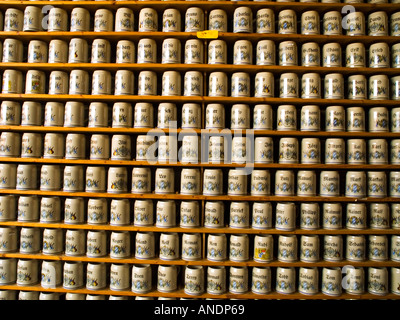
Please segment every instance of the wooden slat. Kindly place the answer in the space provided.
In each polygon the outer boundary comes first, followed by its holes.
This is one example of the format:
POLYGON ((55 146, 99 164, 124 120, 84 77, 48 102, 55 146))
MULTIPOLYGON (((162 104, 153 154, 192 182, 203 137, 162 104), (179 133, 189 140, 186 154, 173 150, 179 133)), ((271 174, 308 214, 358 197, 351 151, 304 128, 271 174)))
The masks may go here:
POLYGON ((396 100, 361 100, 339 99, 313 99, 291 98, 281 98, 275 97, 271 98, 263 97, 235 97, 189 96, 149 96, 127 95, 71 95, 27 94, 23 93, 19 94, 0 93, 0 100, 33 101, 60 101, 64 102, 71 101, 80 101, 88 103, 93 102, 108 102, 123 101, 135 103, 136 102, 149 102, 158 103, 163 102, 182 103, 211 103, 234 104, 240 103, 249 104, 262 104, 281 105, 285 104, 302 105, 306 104, 311 105, 327 106, 334 105, 371 107, 379 104, 380 106, 393 107, 398 106, 399 102, 396 100))
POLYGON ((286 300, 297 299, 318 300, 322 299, 331 300, 339 299, 340 300, 350 299, 365 300, 377 299, 381 300, 392 299, 396 300, 400 299, 400 295, 390 293, 386 295, 376 295, 368 293, 354 295, 343 292, 340 296, 332 296, 321 293, 320 292, 314 295, 307 295, 299 293, 296 288, 296 292, 292 294, 281 294, 276 292, 274 288, 271 293, 261 295, 252 293, 251 291, 241 294, 226 293, 219 295, 215 295, 206 293, 195 296, 186 294, 183 289, 179 289, 173 292, 166 293, 157 291, 156 288, 145 294, 138 294, 129 290, 123 291, 112 291, 107 288, 99 290, 89 290, 85 288, 82 288, 74 290, 67 290, 60 286, 53 288, 43 288, 40 284, 29 286, 21 286, 12 284, 1 286, 0 288, 5 290, 51 292, 56 292, 63 294, 70 292, 79 294, 96 295, 104 295, 127 296, 134 297, 138 296, 145 297, 152 297, 155 299, 158 297, 193 298, 200 299, 260 299, 264 300, 277 299, 286 300))
POLYGON ((242 130, 232 129, 185 129, 139 128, 127 128, 105 127, 64 127, 42 126, 26 126, 4 125, 0 125, 0 131, 26 132, 49 133, 47 132, 66 133, 78 133, 93 134, 97 133, 106 134, 127 134, 131 135, 142 134, 183 134, 220 135, 246 135, 280 137, 286 137, 290 136, 295 137, 310 137, 331 138, 335 137, 346 138, 376 138, 378 133, 380 138, 399 138, 400 133, 396 132, 370 132, 366 131, 362 132, 332 131, 292 131, 267 130, 249 129, 242 130))
POLYGON ((145 199, 164 200, 168 199, 173 200, 182 200, 229 201, 261 201, 284 202, 317 202, 321 203, 328 202, 336 202, 351 203, 355 202, 362 203, 392 203, 399 202, 400 198, 393 197, 375 198, 372 197, 360 198, 340 196, 336 197, 316 196, 278 196, 274 195, 268 196, 253 196, 249 195, 241 196, 221 195, 217 196, 201 195, 185 195, 177 193, 169 194, 163 194, 149 193, 145 194, 125 193, 116 193, 100 192, 96 193, 90 192, 74 192, 54 191, 32 190, 0 189, 0 194, 30 195, 47 196, 73 197, 96 198, 134 199, 145 199))
POLYGON ((346 76, 357 74, 369 76, 377 74, 377 72, 391 76, 396 76, 400 74, 400 68, 379 68, 359 67, 355 68, 341 67, 325 67, 321 66, 317 67, 293 66, 285 66, 273 65, 269 66, 261 65, 257 65, 255 60, 253 65, 214 64, 178 64, 146 63, 142 64, 134 63, 130 64, 124 63, 48 63, 27 63, 23 62, 19 63, 5 62, 0 63, 0 70, 10 69, 14 69, 22 71, 27 71, 33 69, 41 70, 48 73, 54 70, 59 70, 68 72, 78 69, 83 69, 89 72, 97 70, 107 70, 113 73, 119 70, 130 70, 138 74, 143 70, 151 70, 156 72, 161 77, 162 73, 166 71, 173 70, 179 71, 183 73, 189 71, 197 71, 209 73, 217 71, 224 72, 230 74, 234 72, 246 72, 253 76, 259 72, 272 72, 276 77, 282 73, 289 72, 296 73, 300 76, 305 73, 319 73, 322 77, 327 74, 332 73, 340 73, 346 76))
MULTIPOLYGON (((160 31, 152 32, 126 31, 122 32, 116 32, 112 31, 106 32, 84 31, 58 31, 54 32, 42 31, 31 32, 25 31, 2 31, 0 34, 0 39, 3 40, 7 38, 17 38, 22 41, 26 42, 31 40, 40 39, 48 42, 53 39, 57 39, 69 41, 73 38, 84 38, 89 42, 99 38, 104 38, 109 39, 114 45, 117 41, 129 39, 136 42, 143 38, 151 38, 159 42, 163 41, 168 36, 184 41, 193 38, 197 38, 197 32, 164 32, 160 31)), ((333 35, 322 35, 284 34, 274 33, 270 34, 252 33, 219 32, 218 39, 223 39, 229 44, 241 38, 245 38, 255 44, 260 40, 274 40, 276 43, 290 40, 295 41, 299 45, 308 42, 315 42, 321 45, 326 43, 335 42, 345 45, 355 42, 363 42, 366 47, 379 41, 392 45, 398 42, 398 37, 394 36, 371 36, 367 35, 361 36, 333 35)))
POLYGON ((155 268, 160 265, 175 265, 179 266, 188 265, 219 266, 231 267, 232 266, 240 266, 255 267, 266 266, 274 268, 277 267, 307 267, 312 266, 320 268, 327 267, 343 267, 347 265, 350 265, 354 267, 384 267, 388 268, 393 267, 399 267, 400 263, 393 261, 370 261, 368 260, 359 262, 344 260, 337 262, 330 262, 321 260, 313 263, 300 261, 290 262, 284 262, 274 259, 273 261, 266 263, 260 263, 253 260, 249 260, 241 262, 237 262, 228 260, 222 261, 211 261, 206 259, 202 259, 194 261, 186 261, 181 259, 173 260, 163 260, 156 257, 152 259, 137 259, 133 256, 128 258, 116 259, 108 256, 95 258, 84 256, 66 256, 62 254, 58 255, 47 255, 39 253, 35 254, 9 253, 1 253, 0 257, 4 258, 27 259, 60 261, 64 262, 69 261, 81 261, 84 263, 103 263, 110 264, 114 263, 135 265, 136 264, 151 264, 155 268))
POLYGON ((199 227, 185 228, 177 226, 170 228, 163 228, 152 225, 153 226, 143 226, 125 225, 121 226, 106 224, 101 225, 85 224, 69 224, 61 222, 57 223, 33 222, 11 221, 0 221, 0 226, 14 226, 21 227, 44 228, 55 228, 69 230, 95 230, 118 231, 140 232, 139 231, 163 233, 164 232, 212 234, 216 233, 223 234, 247 234, 252 235, 265 234, 278 235, 283 234, 306 235, 330 235, 334 234, 341 235, 400 235, 400 229, 393 229, 389 228, 375 229, 370 228, 362 229, 350 229, 346 228, 334 229, 321 229, 310 230, 298 228, 292 231, 287 231, 279 230, 274 228, 266 229, 240 228, 231 228, 227 225, 222 228, 213 228, 199 227))

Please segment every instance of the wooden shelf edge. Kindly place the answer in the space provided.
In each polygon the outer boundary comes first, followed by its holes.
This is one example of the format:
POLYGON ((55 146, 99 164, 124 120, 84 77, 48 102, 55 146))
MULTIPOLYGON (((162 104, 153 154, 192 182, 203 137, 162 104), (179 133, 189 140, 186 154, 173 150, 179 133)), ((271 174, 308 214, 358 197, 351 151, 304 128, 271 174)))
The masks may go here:
POLYGON ((399 138, 400 132, 376 132, 360 131, 356 132, 344 131, 310 131, 292 130, 288 131, 278 130, 256 129, 252 128, 246 129, 231 129, 227 128, 223 129, 203 128, 204 129, 181 128, 141 128, 97 127, 82 127, 44 126, 22 125, 0 125, 0 131, 29 132, 46 133, 50 132, 65 133, 88 133, 95 134, 99 133, 106 134, 127 134, 131 135, 140 134, 190 134, 213 135, 248 135, 261 136, 284 137, 290 136, 299 137, 313 137, 317 136, 322 138, 337 137, 348 138, 352 137, 367 138, 376 138, 377 134, 382 138, 399 138))
POLYGON ((56 288, 45 288, 38 284, 30 286, 21 286, 14 284, 0 286, 0 290, 32 291, 47 292, 54 292, 62 294, 69 293, 74 293, 92 295, 109 295, 134 297, 138 296, 145 297, 151 297, 155 298, 160 297, 188 298, 201 299, 258 299, 263 300, 274 299, 292 300, 290 299, 331 300, 335 299, 346 300, 351 300, 382 299, 387 300, 392 299, 399 300, 400 296, 393 293, 389 293, 386 295, 375 295, 370 293, 366 293, 354 295, 343 292, 340 296, 332 296, 324 294, 320 292, 314 295, 308 295, 302 294, 297 291, 291 294, 283 294, 279 293, 274 290, 267 294, 255 294, 250 291, 241 294, 227 293, 216 295, 205 293, 198 295, 190 295, 185 293, 182 288, 172 292, 160 292, 153 288, 153 290, 147 293, 135 293, 129 290, 119 291, 114 291, 106 288, 99 290, 91 290, 84 288, 73 290, 66 289, 61 286, 57 286, 56 288))
POLYGON ((313 230, 301 229, 298 228, 292 231, 284 231, 273 228, 267 229, 243 228, 232 228, 228 226, 221 228, 212 228, 200 227, 186 228, 182 227, 162 228, 154 226, 140 226, 130 225, 118 226, 107 224, 100 225, 85 224, 70 224, 61 222, 59 223, 31 222, 15 221, 0 221, 0 226, 32 227, 33 228, 58 228, 68 230, 96 230, 119 231, 140 232, 175 233, 191 233, 212 234, 216 233, 223 234, 273 235, 287 234, 302 235, 307 235, 311 234, 316 235, 363 235, 374 235, 378 234, 389 235, 400 235, 400 229, 391 229, 393 228, 379 229, 370 228, 362 229, 350 229, 346 228, 336 229, 317 229, 313 230))
POLYGON ((322 260, 314 262, 302 262, 304 261, 287 262, 279 261, 275 259, 273 261, 261 263, 253 260, 242 261, 240 262, 227 260, 223 261, 211 261, 206 259, 194 260, 191 261, 179 259, 175 260, 164 260, 157 257, 150 259, 138 259, 133 257, 117 259, 109 256, 101 257, 73 256, 67 256, 63 254, 57 255, 48 255, 40 253, 33 254, 15 253, 1 253, 0 258, 28 259, 48 261, 59 261, 63 262, 70 261, 80 261, 84 263, 127 264, 131 265, 144 264, 149 264, 154 266, 165 265, 175 265, 179 266, 194 265, 200 265, 205 267, 212 266, 222 266, 227 267, 236 266, 257 267, 311 267, 342 267, 346 266, 361 267, 395 267, 400 268, 400 262, 390 260, 382 261, 374 261, 370 260, 362 261, 352 261, 344 260, 335 262, 322 260))
POLYGON ((130 95, 74 95, 28 94, 23 93, 19 94, 0 93, 0 100, 39 101, 64 101, 103 102, 113 102, 117 101, 135 102, 139 101, 144 102, 152 102, 191 103, 221 103, 234 104, 238 103, 253 104, 260 104, 262 103, 274 105, 286 104, 301 105, 305 104, 309 105, 313 104, 321 106, 337 105, 350 106, 358 105, 364 107, 369 107, 378 105, 390 107, 399 105, 399 100, 362 100, 340 99, 314 99, 266 97, 231 97, 227 96, 223 97, 201 96, 162 96, 158 95, 152 96, 130 95))

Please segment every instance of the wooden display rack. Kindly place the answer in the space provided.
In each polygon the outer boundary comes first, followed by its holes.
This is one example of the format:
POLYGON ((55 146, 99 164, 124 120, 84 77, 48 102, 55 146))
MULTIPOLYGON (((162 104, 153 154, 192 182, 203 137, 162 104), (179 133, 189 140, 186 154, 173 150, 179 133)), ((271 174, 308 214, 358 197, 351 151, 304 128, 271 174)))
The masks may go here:
MULTIPOLYGON (((337 262, 320 261, 313 263, 300 262, 286 263, 275 260, 269 263, 259 263, 252 260, 244 262, 213 262, 206 259, 206 236, 210 233, 236 234, 243 233, 251 237, 258 234, 286 234, 305 235, 309 234, 324 235, 382 234, 389 235, 400 235, 400 229, 378 229, 352 230, 344 228, 336 230, 306 230, 298 228, 294 231, 282 231, 274 229, 259 230, 250 228, 238 229, 226 227, 218 229, 177 227, 166 229, 150 227, 98 225, 7 221, 0 222, 1 226, 96 230, 136 232, 140 231, 190 233, 199 233, 203 236, 202 259, 198 261, 187 261, 181 260, 167 261, 158 259, 144 260, 132 258, 126 259, 75 257, 60 255, 53 256, 41 254, 1 253, 0 258, 72 261, 137 264, 147 263, 156 266, 160 264, 173 265, 233 266, 308 267, 341 267, 348 265, 363 267, 400 267, 400 263, 389 260, 381 262, 370 261, 358 262, 343 261, 337 262)), ((13 69, 25 72, 31 69, 44 71, 47 75, 53 70, 70 71, 76 69, 82 69, 91 72, 97 69, 108 70, 113 74, 120 69, 130 70, 136 73, 142 70, 156 71, 159 79, 164 71, 175 70, 183 72, 195 70, 203 73, 204 88, 207 88, 207 75, 214 71, 223 71, 229 75, 237 71, 248 72, 252 78, 259 71, 273 72, 275 78, 284 72, 294 72, 301 78, 302 73, 314 72, 323 75, 336 72, 344 75, 361 74, 368 77, 377 73, 389 76, 399 75, 399 69, 393 68, 378 69, 368 68, 325 67, 238 65, 178 64, 118 64, 114 63, 104 64, 80 63, 76 64, 48 63, 27 64, 29 63, 0 63, 0 70, 13 69)), ((210 10, 218 8, 224 9, 231 18, 236 7, 245 6, 252 8, 254 14, 259 9, 268 7, 274 11, 276 18, 279 11, 285 9, 295 9, 299 20, 302 11, 315 10, 321 15, 332 10, 340 11, 346 4, 342 3, 223 1, 18 1, 0 1, 0 10, 4 12, 8 8, 18 8, 22 10, 28 5, 42 6, 49 5, 65 9, 69 14, 74 7, 88 8, 92 16, 97 9, 105 8, 114 12, 121 7, 132 8, 136 15, 142 7, 151 7, 158 11, 159 17, 166 8, 178 8, 183 16, 188 7, 199 7, 204 10, 206 19, 210 10)), ((0 94, 0 100, 25 101, 60 101, 81 101, 87 104, 94 101, 112 103, 116 101, 161 103, 170 102, 180 104, 188 102, 201 104, 203 120, 207 103, 221 103, 227 105, 238 103, 254 104, 263 103, 270 104, 274 111, 280 104, 294 104, 299 109, 304 104, 321 106, 321 114, 330 105, 371 107, 379 105, 390 109, 399 105, 399 101, 387 100, 307 99, 211 97, 159 96, 68 95, 28 94, 0 94)), ((400 203, 400 198, 389 197, 356 199, 342 195, 337 197, 259 196, 216 196, 171 194, 167 195, 126 193, 122 194, 51 191, 32 190, 28 191, 1 189, 0 194, 95 198, 99 197, 110 198, 193 200, 200 201, 203 212, 206 200, 237 201, 269 201, 273 203, 284 201, 300 202, 330 202, 351 203, 355 201, 362 203, 400 203)), ((9 38, 17 38, 27 45, 30 40, 42 40, 48 42, 53 39, 69 40, 75 37, 84 38, 89 42, 97 38, 107 38, 115 48, 116 41, 128 39, 136 42, 142 38, 153 38, 159 43, 169 36, 183 41, 196 37, 196 33, 188 32, 76 32, 0 32, 0 41, 9 38)), ((254 48, 258 41, 268 39, 276 42, 294 40, 299 45, 306 42, 315 42, 321 45, 330 42, 336 42, 342 45, 342 49, 351 42, 363 42, 366 47, 375 42, 385 42, 391 45, 400 42, 399 37, 350 36, 260 34, 255 33, 245 34, 227 32, 218 34, 218 38, 226 41, 228 45, 243 38, 251 41, 254 48)), ((315 295, 306 295, 298 293, 287 295, 276 293, 274 289, 275 279, 272 279, 272 293, 259 295, 253 293, 237 294, 226 293, 218 296, 205 293, 195 298, 291 299, 400 299, 400 295, 390 293, 384 296, 369 294, 353 295, 343 292, 342 296, 334 297, 319 293, 315 295)), ((96 134, 126 134, 134 136, 148 133, 150 129, 126 128, 51 127, 35 126, 0 126, 0 131, 45 133, 50 132, 96 134)), ((284 137, 316 137, 324 139, 333 137, 366 139, 379 137, 387 140, 400 137, 398 133, 351 132, 250 130, 255 136, 284 137)), ((384 165, 318 164, 254 164, 255 168, 276 170, 283 169, 338 170, 343 181, 346 170, 380 170, 384 171, 399 170, 400 166, 391 164, 384 165)), ((81 160, 31 158, 0 158, 3 163, 28 163, 37 164, 125 166, 129 168, 148 165, 147 161, 81 160)), ((19 286, 15 284, 0 286, 0 290, 16 290, 48 292, 135 296, 140 295, 129 291, 113 291, 108 289, 96 291, 86 289, 68 290, 61 287, 47 289, 40 286, 19 286)), ((366 15, 375 11, 386 11, 388 16, 400 10, 400 4, 356 4, 350 4, 366 15)), ((204 168, 236 168, 244 165, 232 163, 213 164, 209 163, 187 164, 179 163, 173 164, 157 162, 156 166, 191 167, 200 168, 202 175, 204 168)), ((171 293, 160 293, 155 288, 150 292, 139 296, 190 298, 182 289, 171 293)), ((195 133, 219 134, 219 130, 197 129, 195 133)), ((185 129, 155 129, 166 133, 173 132, 184 133, 185 129)), ((203 39, 206 48, 209 40, 203 39)), ((241 130, 229 130, 233 134, 241 130)), ((201 216, 202 226, 205 219, 201 216)))

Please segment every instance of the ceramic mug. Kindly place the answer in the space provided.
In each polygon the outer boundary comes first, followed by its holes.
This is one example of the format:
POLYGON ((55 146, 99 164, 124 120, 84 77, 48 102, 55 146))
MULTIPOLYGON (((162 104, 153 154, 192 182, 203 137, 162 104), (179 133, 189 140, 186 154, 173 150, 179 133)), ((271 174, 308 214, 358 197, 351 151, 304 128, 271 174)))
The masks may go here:
MULTIPOLYGON (((28 63, 46 63, 48 59, 48 50, 47 43, 42 41, 36 40, 32 40, 29 42, 28 49, 28 63)), ((18 44, 12 42, 11 45, 8 43, 4 43, 9 45, 9 47, 5 49, 7 50, 11 50, 8 52, 11 53, 13 49, 19 49, 13 46, 18 44)), ((8 60, 7 58, 6 56, 6 60, 8 60)))
POLYGON ((236 8, 233 14, 233 32, 236 33, 249 33, 253 31, 253 16, 251 8, 247 7, 240 7, 236 8))
POLYGON ((110 288, 111 290, 120 291, 129 289, 130 283, 130 276, 129 278, 130 269, 129 265, 125 264, 120 264, 112 263, 110 269, 110 288))
POLYGON ((342 33, 342 19, 341 14, 337 11, 329 11, 324 14, 322 22, 323 26, 323 34, 326 35, 341 35, 342 33))
POLYGON ((157 281, 157 290, 161 292, 172 292, 176 290, 177 288, 177 280, 178 268, 177 266, 165 265, 161 265, 158 267, 157 276, 158 274, 157 281))
POLYGON ((111 231, 110 242, 110 258, 119 259, 128 258, 131 256, 130 237, 130 233, 127 231, 113 231, 112 233, 111 231))
POLYGON ((136 56, 135 45, 132 41, 126 40, 121 40, 117 42, 116 49, 116 63, 134 63, 136 60, 136 56))
POLYGON ((26 286, 37 284, 39 282, 38 273, 39 272, 38 267, 39 264, 37 260, 25 259, 19 259, 17 263, 17 282, 16 280, 17 285, 26 286))
POLYGON ((140 259, 146 259, 153 258, 155 255, 155 244, 154 233, 150 232, 138 232, 136 233, 135 242, 135 258, 140 259))
POLYGON ((94 31, 97 32, 109 32, 114 30, 114 15, 110 10, 106 9, 97 9, 94 14, 94 31))
POLYGON ((209 12, 208 23, 208 29, 211 30, 216 30, 222 32, 227 32, 228 28, 228 22, 227 15, 225 11, 220 9, 214 9, 209 12))
POLYGON ((204 227, 209 228, 217 228, 225 226, 224 221, 224 203, 220 201, 207 201, 205 205, 204 214, 205 214, 204 221, 204 227))
POLYGON ((102 192, 106 191, 106 172, 104 167, 89 166, 86 168, 85 183, 85 190, 88 192, 102 192))
POLYGON ((83 287, 84 284, 83 279, 83 263, 80 261, 66 261, 63 266, 63 288, 68 289, 77 289, 83 287))
POLYGON ((134 15, 133 11, 129 8, 123 7, 119 8, 118 8, 115 14, 115 25, 114 30, 117 32, 130 31, 134 31, 134 15))
POLYGON ((364 293, 365 281, 364 282, 365 277, 364 270, 362 267, 347 267, 346 270, 345 276, 347 280, 346 286, 344 286, 344 288, 348 294, 360 294, 364 293))
POLYGON ((337 203, 324 203, 323 206, 323 213, 322 218, 323 228, 326 229, 340 229, 342 226, 342 208, 341 204, 337 203))
POLYGON ((123 225, 129 225, 130 223, 130 207, 131 207, 129 199, 112 199, 110 205, 110 225, 120 226, 123 225))
POLYGON ((86 234, 84 230, 67 230, 65 236, 65 255, 70 256, 81 256, 85 255, 86 234))
POLYGON ((224 266, 211 266, 207 267, 207 293, 216 295, 221 294, 226 292, 226 270, 224 266))
POLYGON ((297 126, 297 118, 296 109, 294 105, 281 105, 278 107, 277 114, 277 130, 296 130, 297 126))
POLYGON ((185 15, 185 32, 192 32, 203 31, 204 29, 204 12, 201 8, 197 7, 190 7, 186 10, 185 15))
POLYGON ((37 253, 40 251, 41 247, 40 240, 41 234, 41 230, 37 228, 27 228, 23 227, 25 228, 21 228, 20 233, 19 244, 20 242, 19 251, 21 253, 37 253))
POLYGON ((89 231, 87 232, 86 243, 86 256, 91 257, 101 257, 106 255, 107 253, 107 234, 105 231, 101 230, 99 231, 89 231))
POLYGON ((70 17, 70 31, 90 31, 90 13, 87 9, 79 7, 76 7, 72 9, 70 17))
POLYGON ((231 202, 230 207, 230 221, 229 226, 232 228, 245 228, 249 227, 249 203, 247 202, 231 202))
POLYGON ((185 232, 182 236, 182 259, 185 260, 189 261, 198 260, 201 258, 201 238, 200 234, 186 234, 185 232))
POLYGON ((86 289, 93 290, 100 290, 105 288, 106 286, 106 265, 103 263, 95 263, 91 262, 87 264, 86 271, 86 289))
POLYGON ((355 171, 348 171, 346 174, 346 188, 345 195, 348 197, 365 197, 366 195, 366 176, 365 172, 355 171))
POLYGON ((296 42, 292 41, 284 41, 279 43, 278 51, 279 55, 279 65, 282 66, 294 66, 298 65, 298 59, 297 46, 296 42))
POLYGON ((348 98, 351 99, 366 99, 367 95, 367 81, 365 76, 361 75, 353 75, 348 77, 348 98))
POLYGON ((0 259, 0 271, 3 276, 0 280, 0 283, 3 285, 12 284, 16 282, 16 278, 17 274, 16 275, 17 265, 17 260, 14 258, 8 258, 6 259, 0 259))
POLYGON ((346 67, 365 67, 366 65, 366 58, 365 47, 363 43, 358 42, 356 43, 352 43, 347 45, 346 48, 346 67))
POLYGON ((366 223, 367 215, 366 208, 365 204, 348 203, 346 207, 346 227, 350 229, 365 229, 366 227, 366 223))
POLYGON ((202 42, 198 39, 189 39, 185 41, 184 52, 184 63, 187 64, 192 64, 203 63, 204 61, 204 47, 202 42))
POLYGON ((253 260, 259 262, 269 262, 273 260, 273 240, 272 235, 256 235, 254 239, 254 249, 253 260))
POLYGON ((64 202, 64 223, 75 224, 79 224, 84 222, 84 205, 85 207, 84 199, 79 197, 75 197, 77 198, 66 198, 64 202))
POLYGON ((293 171, 289 170, 277 170, 275 176, 275 195, 294 195, 294 175, 293 171))
POLYGON ((312 230, 319 228, 320 223, 320 219, 319 217, 320 213, 320 209, 318 203, 301 203, 300 208, 300 227, 301 229, 312 230))
POLYGON ((274 77, 272 73, 268 72, 258 72, 255 77, 255 91, 254 96, 257 97, 273 97, 274 95, 274 77))
POLYGON ((108 169, 107 182, 107 192, 112 193, 122 193, 127 192, 127 179, 128 181, 127 169, 123 167, 111 167, 108 169))
POLYGON ((374 261, 384 261, 388 260, 388 240, 386 235, 369 235, 368 242, 368 256, 369 260, 374 261))
POLYGON ((366 257, 366 243, 365 236, 363 235, 347 235, 346 238, 346 259, 350 261, 364 261, 366 257))
POLYGON ((275 65, 276 56, 275 53, 275 43, 271 40, 261 40, 257 42, 256 53, 256 64, 259 65, 275 65))
POLYGON ((388 25, 388 17, 385 11, 376 11, 374 12, 369 14, 367 23, 368 29, 368 35, 375 36, 386 36, 389 34, 388 25))
POLYGON ((222 261, 226 260, 227 256, 227 239, 225 234, 209 234, 207 238, 207 259, 211 261, 222 261))
POLYGON ((306 11, 302 13, 301 18, 301 32, 302 34, 311 35, 320 34, 320 26, 319 13, 315 11, 311 10, 310 11, 306 11))
POLYGON ((165 260, 174 260, 179 259, 179 238, 177 233, 161 233, 160 238, 160 248, 159 255, 160 259, 165 260))
POLYGON ((14 8, 7 8, 4 15, 4 31, 21 31, 23 30, 24 20, 24 12, 18 9, 14 8))
POLYGON ((49 42, 48 61, 48 63, 67 63, 68 61, 68 43, 62 40, 54 39, 49 42))
POLYGON ((276 215, 275 228, 279 230, 288 230, 286 231, 294 230, 296 222, 295 220, 296 212, 295 204, 290 202, 286 203, 287 202, 283 203, 281 202, 276 204, 276 215))
POLYGON ((296 289, 295 284, 295 269, 292 267, 278 267, 276 273, 276 286, 275 288, 278 293, 286 294, 290 294, 295 292, 296 289))
POLYGON ((369 267, 368 270, 367 284, 368 292, 372 294, 381 295, 386 295, 388 292, 388 272, 386 267, 369 267))
POLYGON ((298 244, 297 237, 294 235, 280 235, 278 238, 278 245, 277 258, 279 261, 286 262, 292 262, 297 261, 297 256, 298 244))
POLYGON ((139 199, 134 201, 134 225, 138 225, 139 226, 143 225, 144 226, 153 224, 153 204, 152 200, 139 200, 139 199))
POLYGON ((281 10, 278 15, 278 33, 283 34, 293 34, 297 33, 297 17, 295 11, 290 9, 286 9, 288 10, 281 10))
POLYGON ((243 266, 234 267, 236 266, 231 266, 229 270, 229 292, 232 293, 243 293, 248 291, 248 269, 246 266, 242 267, 243 266))
POLYGON ((68 63, 87 63, 88 61, 88 53, 89 55, 88 48, 88 44, 86 40, 85 39, 77 38, 72 38, 69 43, 68 52, 68 63))
POLYGON ((3 195, 1 196, 0 197, 0 221, 9 221, 16 220, 17 216, 17 199, 15 196, 11 195, 3 195))
POLYGON ((342 287, 341 285, 342 281, 341 270, 339 267, 324 267, 322 271, 322 281, 321 292, 324 294, 332 296, 337 296, 341 295, 342 291, 342 287))
POLYGON ((53 229, 47 228, 43 230, 43 245, 42 250, 43 254, 47 254, 51 255, 58 254, 62 252, 64 248, 63 241, 63 230, 59 229, 53 229))
POLYGON ((341 235, 326 235, 324 236, 323 245, 323 259, 327 261, 341 261, 343 258, 343 240, 341 235))
POLYGON ((138 64, 143 63, 156 63, 157 59, 157 45, 155 41, 156 40, 145 38, 139 40, 137 48, 137 62, 138 64))
POLYGON ((147 264, 141 264, 139 265, 134 265, 132 268, 131 286, 131 290, 136 293, 147 293, 150 289, 151 291, 152 283, 152 270, 151 265, 147 264))
POLYGON ((3 101, 0 106, 0 123, 4 125, 19 125, 21 121, 21 105, 19 102, 11 101, 3 101))
POLYGON ((322 48, 322 66, 327 67, 340 67, 342 64, 342 54, 341 47, 339 43, 326 43, 322 48))
POLYGON ((162 17, 162 31, 165 32, 181 32, 181 15, 178 9, 169 8, 165 10, 164 11, 162 17))
POLYGON ((163 201, 158 201, 156 207, 156 226, 158 227, 167 228, 176 226, 176 206, 175 201, 171 200, 167 200, 163 201))
POLYGON ((389 214, 390 210, 389 209, 389 205, 385 203, 371 203, 369 207, 370 211, 370 228, 377 229, 385 229, 389 228, 390 222, 389 214))
POLYGON ((299 278, 298 289, 300 293, 310 295, 318 293, 319 281, 318 269, 315 267, 301 267, 299 270, 299 278))

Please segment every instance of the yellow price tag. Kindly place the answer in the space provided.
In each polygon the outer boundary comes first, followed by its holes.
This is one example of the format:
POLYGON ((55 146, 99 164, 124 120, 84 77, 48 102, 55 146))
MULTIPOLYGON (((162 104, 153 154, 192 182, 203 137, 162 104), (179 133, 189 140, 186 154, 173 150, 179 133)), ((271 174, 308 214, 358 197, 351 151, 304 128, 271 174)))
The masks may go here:
POLYGON ((218 37, 218 30, 206 30, 202 31, 198 31, 197 33, 197 37, 201 39, 217 39, 218 37))

